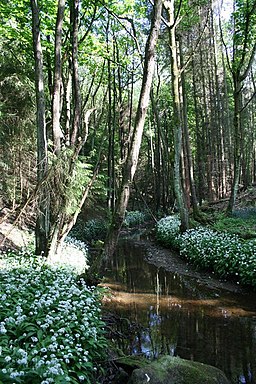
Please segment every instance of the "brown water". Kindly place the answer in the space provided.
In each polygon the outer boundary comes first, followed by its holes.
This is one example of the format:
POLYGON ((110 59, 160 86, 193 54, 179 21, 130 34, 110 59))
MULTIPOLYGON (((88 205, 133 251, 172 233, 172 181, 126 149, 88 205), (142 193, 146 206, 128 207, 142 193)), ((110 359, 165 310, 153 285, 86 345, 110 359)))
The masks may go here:
POLYGON ((223 370, 232 383, 256 383, 256 294, 240 295, 207 287, 194 278, 164 271, 144 261, 147 250, 144 245, 131 240, 121 240, 119 248, 107 273, 107 284, 112 290, 113 296, 105 302, 106 308, 122 317, 116 334, 121 334, 125 337, 118 337, 118 343, 126 354, 143 354, 150 358, 156 357, 162 354, 169 354, 213 365, 223 370))

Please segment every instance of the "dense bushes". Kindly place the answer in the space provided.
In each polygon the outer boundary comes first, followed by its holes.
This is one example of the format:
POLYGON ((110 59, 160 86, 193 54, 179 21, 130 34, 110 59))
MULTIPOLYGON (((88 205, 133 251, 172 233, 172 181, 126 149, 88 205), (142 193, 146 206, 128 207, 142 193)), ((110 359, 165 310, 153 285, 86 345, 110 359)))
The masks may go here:
POLYGON ((135 210, 136 211, 127 211, 125 217, 123 224, 124 227, 130 227, 128 228, 134 227, 138 225, 142 224, 148 219, 148 215, 147 213, 135 210))
POLYGON ((180 226, 181 222, 178 216, 174 215, 172 216, 168 216, 163 218, 158 221, 157 226, 157 232, 156 232, 158 240, 165 245, 168 246, 175 248, 179 248, 179 240, 180 226))
POLYGON ((160 220, 157 225, 157 239, 166 245, 173 247, 178 248, 181 256, 192 262, 198 267, 214 271, 218 276, 225 277, 234 277, 244 284, 250 285, 256 288, 256 240, 247 241, 243 240, 237 236, 223 232, 219 232, 206 228, 199 227, 194 229, 191 229, 182 234, 179 233, 179 219, 175 216, 170 216, 160 220))
POLYGON ((101 293, 98 289, 88 288, 83 281, 77 282, 77 276, 73 269, 47 265, 30 255, 26 254, 3 254, 0 258, 0 363, 0 382, 5 383, 58 384, 63 383, 97 383, 97 372, 105 354, 106 344, 103 332, 103 323, 100 319, 100 310, 99 306, 101 293))
POLYGON ((77 239, 85 242, 89 244, 91 244, 96 241, 99 240, 103 241, 105 239, 107 231, 107 224, 104 220, 100 219, 90 219, 92 220, 85 221, 79 220, 71 232, 71 236, 76 238, 77 239))
MULTIPOLYGON (((98 219, 91 219, 87 221, 79 220, 74 227, 71 232, 71 236, 79 240, 91 245, 99 240, 104 241, 107 233, 108 223, 102 219, 96 218, 98 219)), ((123 227, 132 228, 142 224, 149 219, 149 215, 147 212, 143 212, 136 210, 134 211, 127 211, 125 217, 123 224, 123 227)))
POLYGON ((228 233, 235 234, 244 239, 256 238, 256 208, 247 208, 243 209, 235 210, 232 215, 227 217, 224 213, 218 213, 215 217, 214 223, 212 225, 213 229, 220 231, 228 231, 228 233))

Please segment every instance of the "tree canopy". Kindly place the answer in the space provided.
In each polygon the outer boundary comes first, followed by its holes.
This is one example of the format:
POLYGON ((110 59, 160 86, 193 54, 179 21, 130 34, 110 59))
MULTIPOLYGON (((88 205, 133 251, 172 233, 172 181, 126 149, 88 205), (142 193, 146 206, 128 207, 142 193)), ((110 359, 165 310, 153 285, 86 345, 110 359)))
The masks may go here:
POLYGON ((0 3, 0 130, 1 204, 19 212, 29 206, 37 220, 37 253, 55 252, 72 226, 83 207, 93 205, 96 211, 105 210, 107 216, 112 218, 112 228, 122 219, 126 206, 121 216, 116 215, 125 180, 129 180, 129 207, 150 209, 153 215, 179 209, 184 229, 189 225, 188 216, 190 209, 198 218, 202 204, 224 198, 230 198, 229 211, 233 209, 237 191, 255 183, 255 98, 256 0, 234 0, 228 18, 223 16, 224 4, 204 0, 188 2, 184 0, 157 1, 135 0, 118 1, 62 0, 56 1, 26 0, 13 0, 0 3), (140 105, 141 93, 151 67, 147 67, 147 58, 150 51, 149 39, 157 28, 154 17, 160 1, 162 7, 158 41, 154 46, 156 63, 149 94, 148 106, 140 105), (137 159, 131 156, 138 120, 138 110, 147 109, 137 149, 137 159), (127 179, 128 165, 134 166, 134 176, 127 179))

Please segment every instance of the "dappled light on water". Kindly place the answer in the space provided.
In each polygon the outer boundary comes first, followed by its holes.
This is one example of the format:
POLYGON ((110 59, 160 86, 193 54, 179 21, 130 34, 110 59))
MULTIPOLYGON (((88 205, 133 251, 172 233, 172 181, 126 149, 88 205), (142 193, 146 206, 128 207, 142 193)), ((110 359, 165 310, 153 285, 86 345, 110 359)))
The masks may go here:
POLYGON ((125 291, 125 286, 105 283, 101 285, 111 288, 111 299, 109 298, 111 306, 120 308, 136 304, 138 310, 142 309, 146 309, 150 306, 155 306, 156 309, 166 310, 170 309, 175 310, 189 311, 191 312, 200 310, 204 312, 204 315, 208 315, 214 317, 227 317, 231 316, 235 317, 250 316, 256 316, 256 311, 252 311, 238 307, 236 307, 232 300, 224 300, 220 298, 216 299, 200 299, 196 300, 180 298, 175 296, 157 296, 156 294, 144 293, 131 293, 125 291))
POLYGON ((115 257, 106 274, 106 280, 103 284, 110 288, 112 294, 106 298, 105 303, 106 308, 120 317, 120 322, 117 326, 119 334, 124 335, 116 341, 126 354, 143 354, 150 358, 156 357, 162 354, 177 355, 184 358, 202 362, 213 365, 223 370, 233 383, 256 383, 256 294, 244 295, 209 287, 191 276, 183 276, 173 272, 167 272, 145 262, 144 257, 148 249, 136 242, 127 240, 121 242, 115 257))

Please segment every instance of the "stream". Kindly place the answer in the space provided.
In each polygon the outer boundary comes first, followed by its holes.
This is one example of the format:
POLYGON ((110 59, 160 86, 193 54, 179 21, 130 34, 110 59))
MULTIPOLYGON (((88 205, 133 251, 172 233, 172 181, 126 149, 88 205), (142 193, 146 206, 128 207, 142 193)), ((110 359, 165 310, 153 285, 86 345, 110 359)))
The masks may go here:
POLYGON ((256 383, 256 293, 246 294, 236 293, 217 287, 210 287, 192 275, 185 275, 181 273, 167 271, 145 261, 148 251, 145 243, 131 238, 121 240, 113 260, 106 273, 106 281, 104 285, 110 288, 112 294, 104 304, 107 310, 122 319, 116 326, 117 344, 126 354, 142 354, 149 358, 155 358, 162 354, 167 354, 205 363, 215 366, 224 371, 232 384, 243 383, 256 383))

